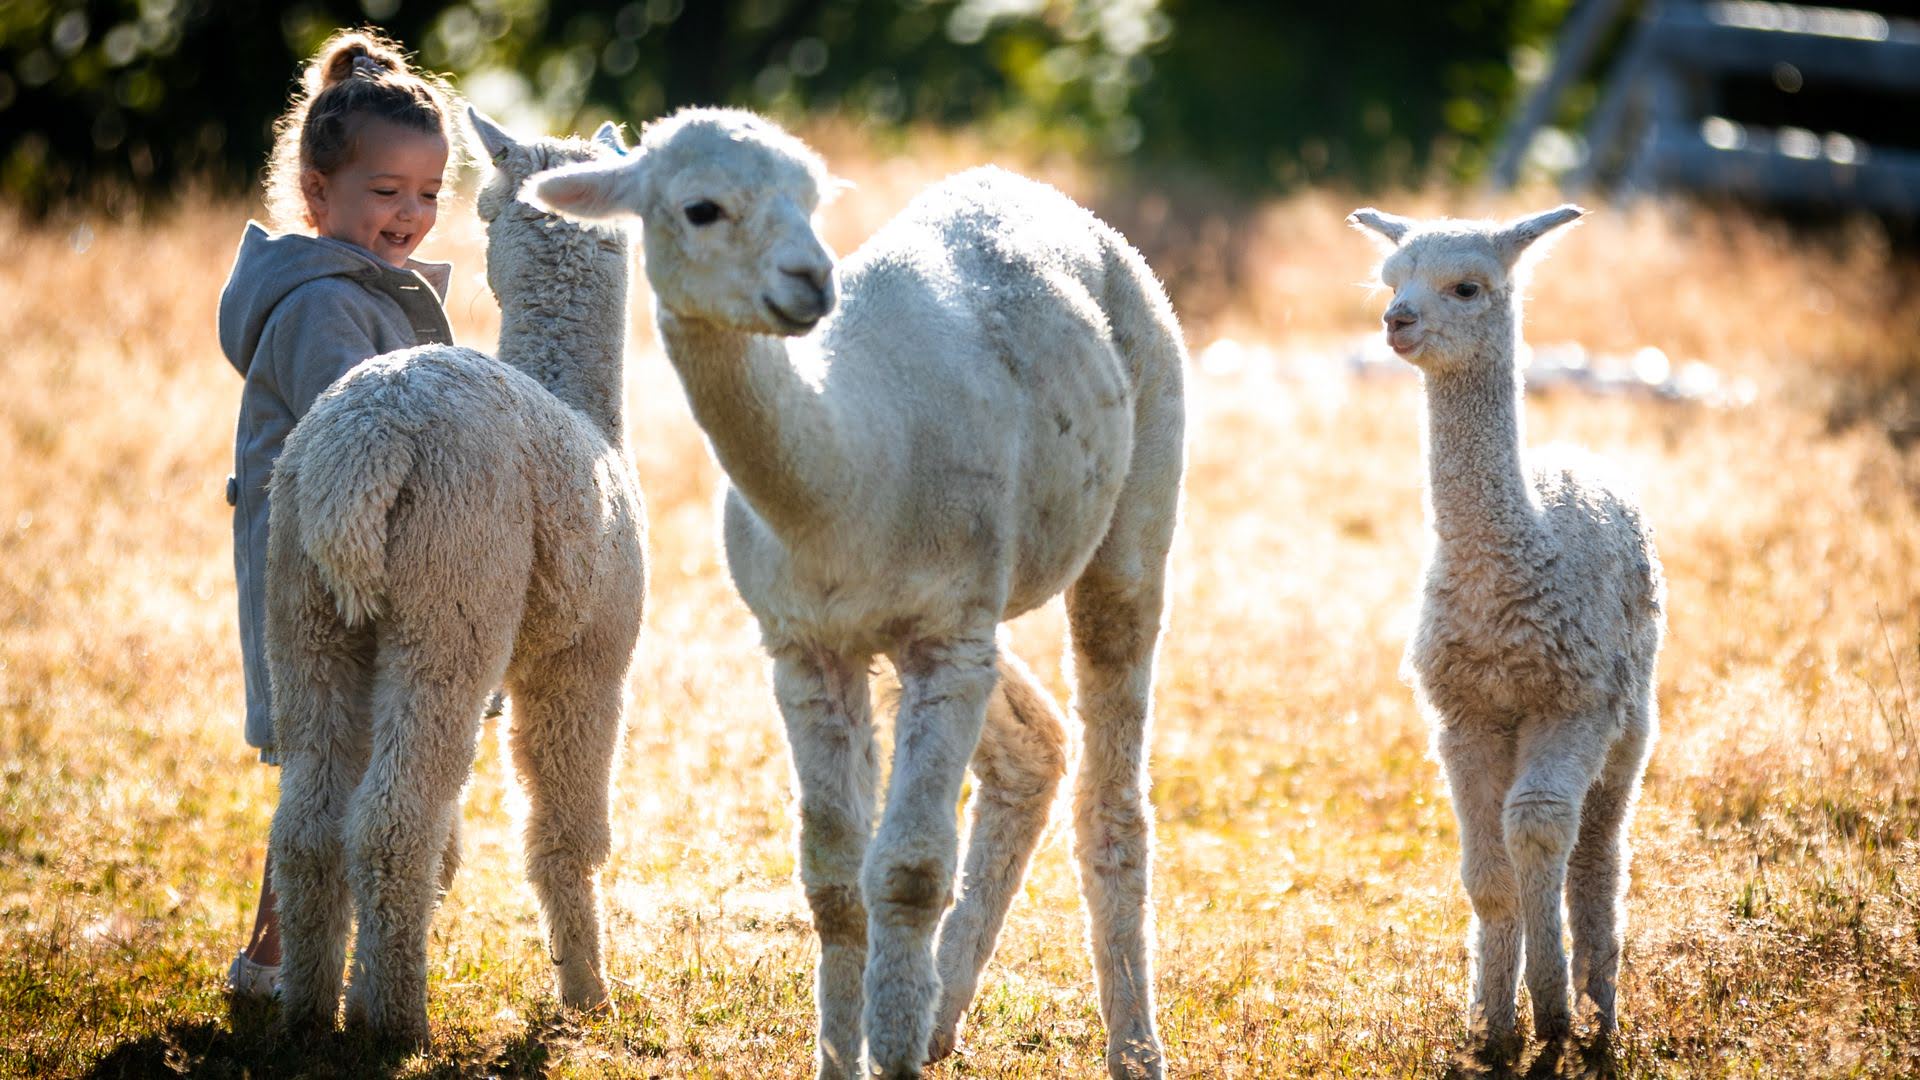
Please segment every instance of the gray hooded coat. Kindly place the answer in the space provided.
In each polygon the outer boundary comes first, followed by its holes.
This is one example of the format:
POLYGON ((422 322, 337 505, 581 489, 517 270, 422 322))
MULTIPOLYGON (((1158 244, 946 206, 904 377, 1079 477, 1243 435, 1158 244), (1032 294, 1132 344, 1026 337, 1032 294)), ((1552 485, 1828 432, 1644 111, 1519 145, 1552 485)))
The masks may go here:
POLYGON ((234 477, 228 482, 227 499, 234 508, 234 553, 246 702, 245 737, 265 761, 275 761, 268 666, 265 651, 265 580, 269 518, 268 480, 287 436, 319 394, 350 369, 371 356, 425 344, 452 344, 452 334, 442 306, 452 274, 449 265, 409 261, 406 269, 394 268, 361 247, 329 238, 292 234, 275 236, 250 221, 219 304, 218 333, 224 354, 245 379, 236 432, 234 477))

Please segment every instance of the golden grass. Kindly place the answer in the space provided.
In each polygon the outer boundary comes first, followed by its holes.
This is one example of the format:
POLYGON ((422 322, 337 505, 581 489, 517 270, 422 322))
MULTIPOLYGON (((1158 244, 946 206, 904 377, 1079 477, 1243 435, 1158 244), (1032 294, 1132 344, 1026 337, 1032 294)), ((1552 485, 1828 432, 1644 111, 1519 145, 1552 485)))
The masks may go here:
MULTIPOLYGON (((718 476, 637 304, 628 398, 636 467, 652 515, 652 601, 629 709, 613 858, 604 877, 618 1014, 572 1019, 555 1012, 533 898, 519 876, 514 787, 490 732, 466 801, 467 860, 432 935, 433 1055, 381 1064, 347 1043, 310 1057, 273 1044, 263 1011, 228 1008, 220 978, 250 919, 275 777, 242 745, 225 478, 239 384, 212 340, 213 310, 245 209, 209 203, 141 224, 0 225, 0 595, 0 1072, 23 1074, 278 1073, 801 1076, 811 1060, 813 940, 793 865, 789 767, 754 630, 726 579, 714 538, 718 476)), ((1700 358, 1757 381, 1760 400, 1739 411, 1560 394, 1530 401, 1532 438, 1584 441, 1640 480, 1671 579, 1671 631, 1660 670, 1664 725, 1638 818, 1618 1069, 1627 1076, 1902 1076, 1920 1064, 1920 492, 1920 463, 1871 426, 1830 424, 1834 387, 1909 372, 1920 327, 1912 276, 1864 231, 1811 246, 1740 217, 1647 209, 1599 216, 1563 242, 1541 273, 1529 313, 1531 337, 1700 358)), ((1453 821, 1399 666, 1422 549, 1417 383, 1344 380, 1328 358, 1326 378, 1285 382, 1264 371, 1194 378, 1186 519, 1176 550, 1153 742, 1160 1016, 1176 1076, 1439 1076, 1461 1043, 1466 903, 1456 882, 1453 821)), ((1179 290, 1195 350, 1225 332, 1313 357, 1374 326, 1382 300, 1360 288, 1374 254, 1339 222, 1352 201, 1326 192, 1210 215, 1139 189, 1106 189, 1068 162, 1028 162, 1133 228, 1179 290)), ((1095 1076, 1103 1046, 1064 828, 1055 822, 1010 920, 957 1059, 934 1076, 1095 1076)), ((931 176, 993 154, 967 140, 923 135, 879 158, 857 129, 824 127, 815 139, 860 187, 828 211, 837 249, 848 250, 931 176)), ((458 206, 430 245, 460 265, 451 313, 462 341, 491 344, 497 323, 469 210, 458 206)), ((1060 696, 1061 617, 1051 608, 1014 627, 1015 644, 1060 696)), ((1472 208, 1428 192, 1394 208, 1472 208)))

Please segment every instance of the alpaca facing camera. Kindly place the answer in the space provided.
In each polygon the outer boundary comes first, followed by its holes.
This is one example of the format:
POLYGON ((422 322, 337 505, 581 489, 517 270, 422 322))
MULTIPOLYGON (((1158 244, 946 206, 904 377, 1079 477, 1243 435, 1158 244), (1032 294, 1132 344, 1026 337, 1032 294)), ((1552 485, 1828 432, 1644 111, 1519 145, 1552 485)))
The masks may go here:
POLYGON ((1581 996, 1602 1036, 1615 1029, 1631 813, 1656 733, 1655 667, 1664 632, 1665 585, 1652 534, 1635 500, 1598 460, 1570 448, 1524 453, 1521 380, 1515 363, 1525 262, 1540 240, 1586 213, 1567 205, 1513 222, 1415 221, 1363 208, 1348 221, 1384 242, 1380 279, 1394 294, 1382 320, 1391 348, 1422 372, 1427 409, 1428 519, 1434 533, 1416 632, 1407 650, 1417 696, 1429 717, 1462 837, 1461 877, 1472 906, 1470 1026, 1494 1046, 1515 1038, 1518 980, 1523 968, 1537 1037, 1556 1041, 1572 1032, 1574 992, 1581 996), (1571 925, 1572 972, 1563 942, 1562 902, 1571 925))

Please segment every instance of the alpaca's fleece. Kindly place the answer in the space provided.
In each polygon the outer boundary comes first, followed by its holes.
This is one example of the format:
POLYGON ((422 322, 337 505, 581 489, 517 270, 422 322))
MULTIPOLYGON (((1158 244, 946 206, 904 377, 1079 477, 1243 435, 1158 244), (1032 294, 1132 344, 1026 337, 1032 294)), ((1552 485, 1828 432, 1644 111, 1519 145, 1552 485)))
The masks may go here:
POLYGON ((568 213, 641 216, 661 339, 731 485, 723 516, 729 569, 763 633, 799 779, 801 875, 821 941, 819 1075, 849 1078, 865 1067, 883 1076, 918 1076, 925 1060, 948 1052, 1065 772, 1064 732, 1054 706, 995 637, 1000 623, 1065 593, 1073 636, 1077 712, 1086 733, 1073 806, 1111 1069, 1117 1077, 1163 1074, 1153 1012, 1149 888, 1151 833, 1144 770, 1154 657, 1183 465, 1183 342, 1168 300, 1141 258, 1118 234, 1052 188, 990 168, 963 173, 931 188, 836 270, 812 223, 825 170, 813 153, 768 122, 741 112, 695 109, 650 126, 634 158, 567 169, 532 181, 539 199, 568 213), (873 834, 876 777, 866 666, 884 653, 901 680, 893 770, 883 819, 873 834), (963 868, 954 808, 970 761, 977 778, 963 868))
POLYGON ((1362 210, 1350 219, 1390 241, 1381 280, 1396 293, 1384 316, 1390 344, 1424 373, 1428 408, 1429 515, 1435 534, 1417 628, 1406 657, 1418 695, 1435 722, 1435 746, 1449 783, 1463 838, 1462 879, 1474 907, 1471 1021, 1485 1036, 1504 1041, 1513 1035, 1522 948, 1537 1033, 1552 1038, 1569 1030, 1571 1007, 1561 913, 1563 896, 1572 921, 1574 979, 1605 1031, 1613 1026, 1630 812, 1656 729, 1654 670, 1664 628, 1664 586, 1652 535, 1633 499, 1593 459, 1566 449, 1523 459, 1517 353, 1521 259, 1541 236, 1582 214, 1567 206, 1506 225, 1450 221, 1422 223, 1362 210))
POLYGON ((512 697, 512 756, 531 797, 525 848, 567 1005, 605 1000, 596 875, 609 850, 608 802, 625 688, 644 601, 644 515, 623 448, 619 408, 627 276, 627 248, 619 235, 560 222, 512 198, 530 171, 592 156, 587 143, 546 141, 522 146, 475 116, 498 171, 479 203, 489 234, 489 279, 503 306, 501 358, 439 345, 384 355, 361 364, 327 391, 289 437, 272 479, 267 632, 284 775, 271 840, 284 944, 283 1016, 291 1026, 330 1026, 340 997, 350 894, 359 924, 347 1019, 412 1045, 426 1041, 425 952, 429 919, 457 859, 458 797, 470 770, 484 701, 503 680, 512 697))

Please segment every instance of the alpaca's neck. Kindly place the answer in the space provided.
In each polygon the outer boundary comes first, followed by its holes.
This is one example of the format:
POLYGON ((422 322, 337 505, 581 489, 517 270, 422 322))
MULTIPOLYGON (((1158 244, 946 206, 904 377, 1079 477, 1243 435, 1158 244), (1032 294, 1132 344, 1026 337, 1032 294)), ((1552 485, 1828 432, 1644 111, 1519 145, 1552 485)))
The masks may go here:
POLYGON ((1490 347, 1495 354, 1474 358, 1459 369, 1426 376, 1430 520, 1441 545, 1464 544, 1490 550, 1510 550, 1527 545, 1538 523, 1522 461, 1522 424, 1519 383, 1510 340, 1490 347))
POLYGON ((739 331, 702 320, 680 317, 661 307, 657 319, 664 346, 688 396, 695 419, 706 434, 729 480, 758 516, 784 539, 791 540, 824 520, 843 499, 851 478, 832 409, 819 387, 802 376, 789 357, 788 339, 739 331))
POLYGON ((628 271, 626 255, 593 249, 591 239, 587 246, 568 252, 564 266, 546 271, 552 276, 526 290, 529 295, 503 298, 499 358, 539 382, 561 401, 585 414, 613 447, 624 447, 623 366, 627 319, 628 271))

